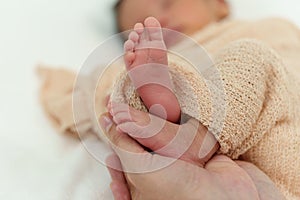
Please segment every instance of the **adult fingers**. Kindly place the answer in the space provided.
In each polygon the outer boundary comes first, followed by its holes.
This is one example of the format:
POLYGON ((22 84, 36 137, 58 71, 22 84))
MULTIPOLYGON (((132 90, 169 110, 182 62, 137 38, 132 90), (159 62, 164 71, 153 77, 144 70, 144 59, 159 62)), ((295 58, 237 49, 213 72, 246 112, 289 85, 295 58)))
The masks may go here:
MULTIPOLYGON (((157 154, 152 154, 146 151, 133 139, 128 136, 128 135, 116 130, 116 127, 113 123, 110 114, 104 114, 100 119, 100 123, 104 130, 106 135, 111 142, 113 148, 120 160, 121 166, 116 168, 122 168, 126 178, 126 180, 130 189, 131 195, 139 194, 138 192, 146 188, 157 188, 157 186, 153 186, 153 184, 160 184, 162 175, 156 172, 169 166, 176 162, 176 159, 161 156, 157 154)), ((114 180, 119 180, 117 181, 113 181, 111 186, 114 194, 117 195, 118 192, 122 192, 122 197, 128 194, 124 185, 124 177, 119 173, 115 171, 110 169, 111 174, 114 180)), ((177 174, 176 173, 172 173, 172 177, 177 174)), ((111 165, 116 167, 116 164, 111 165)))
POLYGON ((127 185, 127 183, 124 174, 122 170, 122 167, 119 159, 117 155, 115 154, 111 154, 106 160, 106 165, 111 177, 113 183, 114 182, 118 182, 127 185))
POLYGON ((116 169, 122 169, 122 167, 119 159, 116 154, 111 154, 106 160, 106 165, 111 177, 112 181, 110 185, 111 190, 113 194, 115 200, 130 200, 131 198, 130 191, 128 187, 127 181, 126 181, 124 173, 121 171, 116 169))
POLYGON ((123 183, 117 182, 112 182, 110 185, 111 190, 113 194, 115 200, 130 200, 131 198, 129 190, 127 189, 123 183))

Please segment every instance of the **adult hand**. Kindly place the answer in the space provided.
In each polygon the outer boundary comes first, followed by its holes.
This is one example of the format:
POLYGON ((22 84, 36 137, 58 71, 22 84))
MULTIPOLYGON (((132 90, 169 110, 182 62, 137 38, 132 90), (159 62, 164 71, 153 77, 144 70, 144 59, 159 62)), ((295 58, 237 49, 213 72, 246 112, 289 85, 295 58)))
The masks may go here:
POLYGON ((232 199, 282 199, 282 197, 270 179, 252 164, 241 162, 235 162, 224 156, 214 156, 203 168, 197 165, 181 160, 176 160, 170 165, 155 171, 138 173, 137 169, 150 169, 149 166, 162 163, 169 160, 170 158, 155 154, 151 154, 144 150, 142 146, 126 134, 116 130, 116 127, 109 114, 104 114, 101 119, 101 124, 107 136, 112 143, 117 156, 113 155, 107 161, 112 178, 111 188, 116 200, 129 199, 153 199, 157 200, 162 199, 232 199), (120 170, 125 169, 124 173, 120 170), (124 150, 128 152, 124 154, 124 150), (137 155, 143 155, 142 157, 137 155))

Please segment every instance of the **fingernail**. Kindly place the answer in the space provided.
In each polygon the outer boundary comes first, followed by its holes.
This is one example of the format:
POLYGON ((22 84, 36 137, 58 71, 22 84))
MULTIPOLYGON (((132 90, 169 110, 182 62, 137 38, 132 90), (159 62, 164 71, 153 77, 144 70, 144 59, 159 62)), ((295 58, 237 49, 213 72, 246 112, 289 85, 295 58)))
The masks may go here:
POLYGON ((100 124, 103 129, 107 132, 109 132, 110 129, 113 124, 112 120, 108 117, 106 116, 104 116, 100 118, 100 124))

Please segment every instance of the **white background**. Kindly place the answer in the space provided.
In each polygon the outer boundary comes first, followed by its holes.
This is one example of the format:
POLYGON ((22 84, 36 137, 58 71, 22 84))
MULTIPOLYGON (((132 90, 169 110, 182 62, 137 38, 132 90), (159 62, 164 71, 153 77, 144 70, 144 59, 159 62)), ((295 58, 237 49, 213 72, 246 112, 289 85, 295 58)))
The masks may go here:
MULTIPOLYGON (((37 92, 39 87, 39 81, 35 73, 35 66, 39 63, 43 63, 58 67, 63 66, 77 71, 90 51, 114 32, 113 17, 110 8, 114 1, 108 0, 0 0, 0 119, 0 199, 33 199, 54 200, 67 199, 101 199, 102 191, 106 189, 109 181, 108 175, 104 167, 93 159, 84 149, 78 141, 66 136, 59 134, 52 128, 39 104, 37 92)), ((298 11, 300 7, 300 1, 296 0, 232 0, 233 17, 248 19, 255 19, 267 16, 285 16, 300 25, 300 15, 298 11)))

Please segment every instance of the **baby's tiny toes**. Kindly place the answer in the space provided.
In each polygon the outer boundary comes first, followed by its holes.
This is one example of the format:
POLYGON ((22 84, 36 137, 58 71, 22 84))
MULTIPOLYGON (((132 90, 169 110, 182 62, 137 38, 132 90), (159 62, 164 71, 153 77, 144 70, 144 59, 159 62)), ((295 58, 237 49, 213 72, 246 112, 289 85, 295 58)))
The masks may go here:
POLYGON ((129 40, 134 41, 132 42, 137 43, 139 39, 139 36, 137 32, 133 31, 129 34, 129 40))
POLYGON ((144 31, 144 25, 141 23, 137 23, 136 25, 135 23, 134 30, 135 31, 139 34, 142 34, 144 31))
POLYGON ((124 44, 124 51, 127 52, 132 52, 134 48, 135 45, 133 41, 131 40, 127 40, 124 44))

